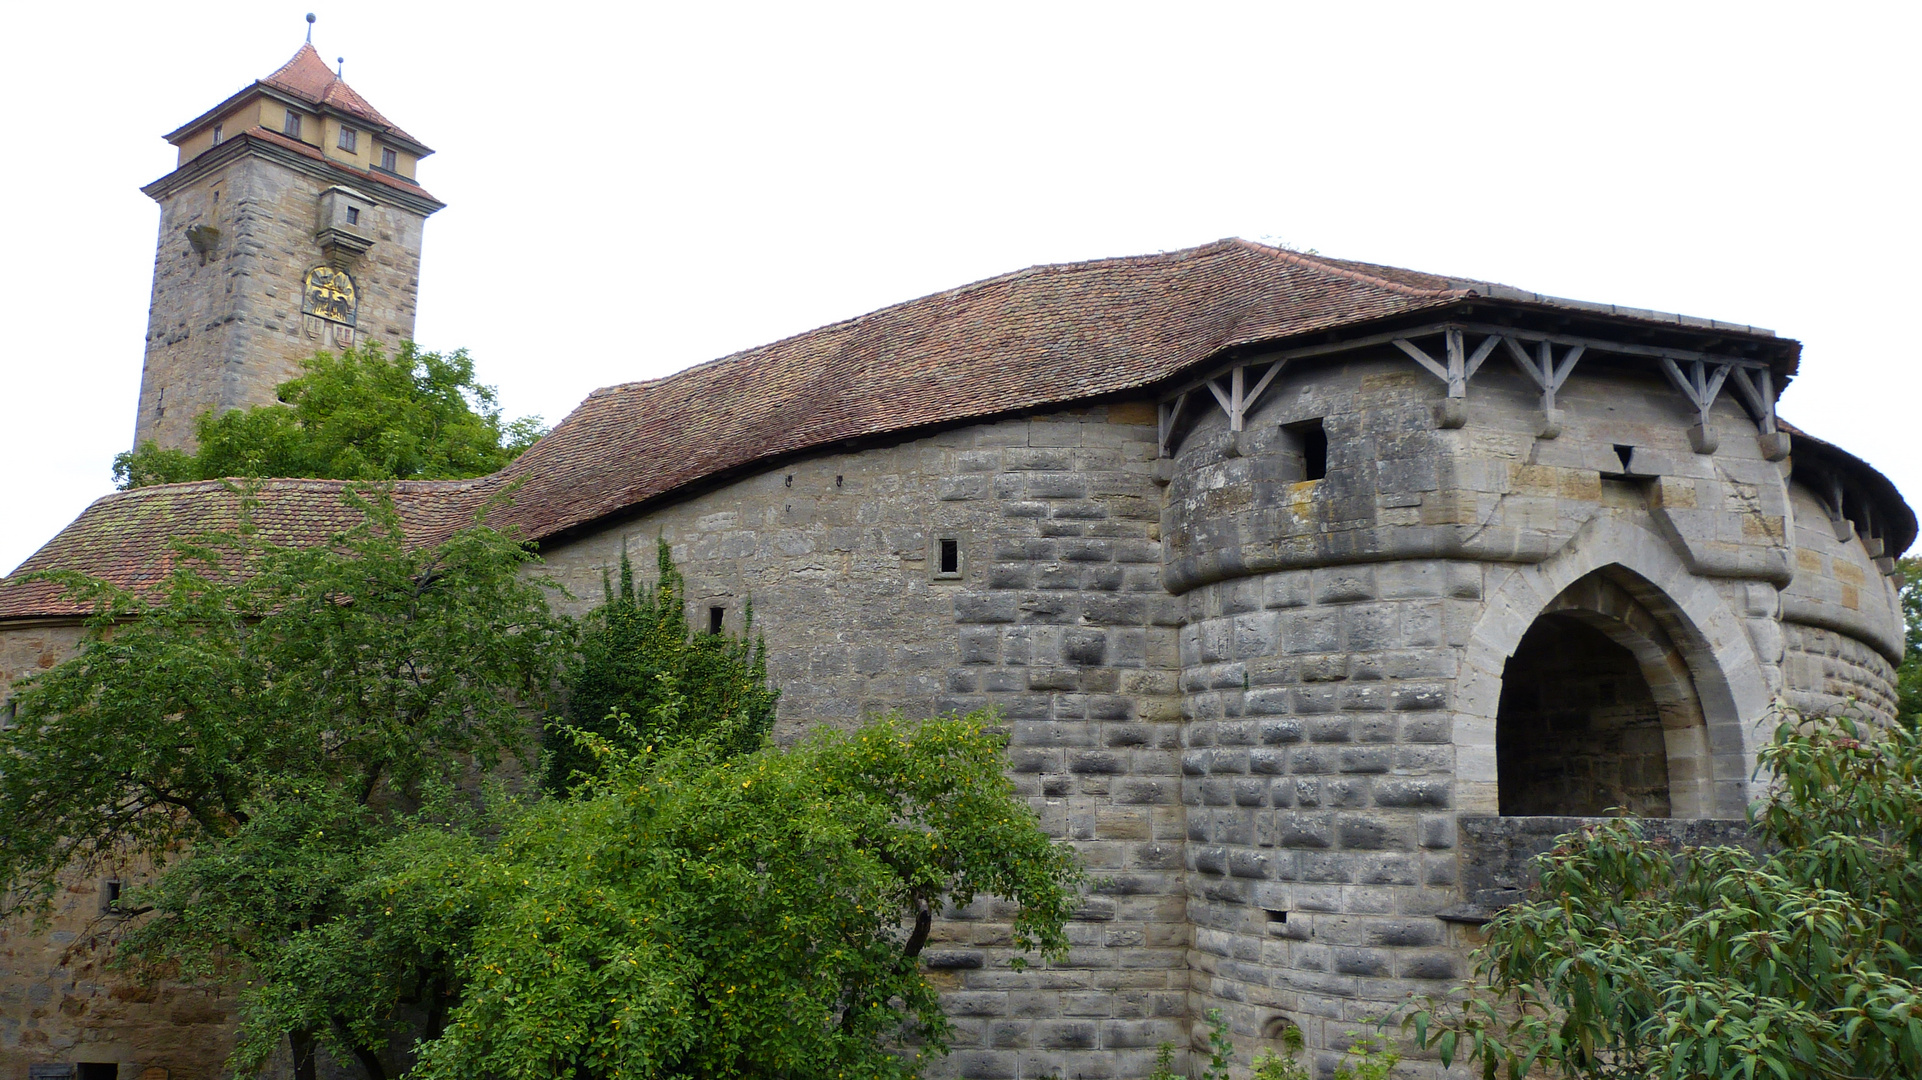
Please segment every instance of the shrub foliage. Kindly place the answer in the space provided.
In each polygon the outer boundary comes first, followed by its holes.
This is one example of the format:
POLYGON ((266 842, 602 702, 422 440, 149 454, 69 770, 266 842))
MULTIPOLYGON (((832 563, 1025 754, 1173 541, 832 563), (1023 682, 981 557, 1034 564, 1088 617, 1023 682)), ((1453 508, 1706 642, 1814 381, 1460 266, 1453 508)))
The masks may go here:
POLYGON ((1541 881, 1529 901, 1505 909, 1488 927, 1489 941, 1476 957, 1477 980, 1462 1001, 1414 1011, 1407 1020, 1421 1044, 1438 1050, 1444 1062, 1474 1060, 1484 1077, 1521 1077, 1537 1067, 1592 1078, 1911 1077, 1922 1075, 1922 969, 1917 966, 1922 906, 1922 738, 1910 727, 1879 728, 1845 716, 1806 718, 1785 710, 1761 758, 1776 784, 1753 811, 1753 826, 1768 855, 1725 847, 1671 849, 1630 819, 1609 820, 1568 834, 1540 861, 1541 881))
POLYGON ((376 341, 337 354, 320 352, 302 363, 302 375, 277 387, 279 403, 201 415, 195 419, 196 450, 164 449, 149 441, 115 458, 115 481, 124 489, 154 484, 238 477, 302 477, 358 480, 451 479, 483 475, 498 470, 545 433, 538 416, 503 421, 492 388, 475 382, 473 364, 464 349, 447 354, 424 352, 408 341, 390 358, 376 341))

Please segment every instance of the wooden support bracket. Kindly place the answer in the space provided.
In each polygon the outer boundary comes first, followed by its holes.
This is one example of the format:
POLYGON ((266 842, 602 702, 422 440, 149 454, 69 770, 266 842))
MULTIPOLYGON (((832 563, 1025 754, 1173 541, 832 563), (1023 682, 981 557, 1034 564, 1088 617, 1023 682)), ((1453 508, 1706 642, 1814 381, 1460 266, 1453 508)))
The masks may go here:
POLYGON ((1181 414, 1189 396, 1189 392, 1184 391, 1171 402, 1160 402, 1158 422, 1159 456, 1164 458, 1172 456, 1172 439, 1181 414))
POLYGON ((1565 382, 1586 350, 1586 344, 1569 345, 1559 361, 1554 357, 1553 344, 1547 340, 1537 341, 1536 356, 1531 357, 1518 339, 1504 335, 1501 340, 1511 358, 1540 390, 1543 415, 1542 438, 1554 438, 1559 435, 1561 414, 1556 405, 1556 394, 1565 382))
POLYGON ((1449 327, 1443 330, 1446 362, 1436 359, 1408 338, 1393 338, 1394 345, 1445 384, 1447 397, 1438 413, 1440 426, 1444 428, 1460 428, 1466 421, 1465 401, 1467 384, 1499 343, 1498 335, 1487 335, 1470 354, 1466 349, 1463 332, 1459 328, 1449 327))
POLYGON ((1743 402, 1758 426, 1758 443, 1766 460, 1779 461, 1786 459, 1790 450, 1790 437, 1787 432, 1780 430, 1775 410, 1775 393, 1772 373, 1768 368, 1753 369, 1737 367, 1731 371, 1731 380, 1743 402))
POLYGON ((1700 359, 1685 361, 1689 366, 1686 374, 1676 360, 1667 356, 1657 358, 1668 376, 1698 410, 1698 422, 1689 432, 1692 446, 1698 454, 1712 454, 1719 446, 1711 424, 1711 409, 1731 369, 1731 365, 1700 359))

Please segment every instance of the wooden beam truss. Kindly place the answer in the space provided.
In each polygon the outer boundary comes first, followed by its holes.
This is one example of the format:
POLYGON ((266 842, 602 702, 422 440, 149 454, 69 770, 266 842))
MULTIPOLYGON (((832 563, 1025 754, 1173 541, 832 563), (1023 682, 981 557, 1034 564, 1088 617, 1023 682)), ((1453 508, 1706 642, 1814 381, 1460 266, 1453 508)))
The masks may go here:
POLYGON ((1228 417, 1230 430, 1239 433, 1272 384, 1290 361, 1390 343, 1445 386, 1445 398, 1438 415, 1442 427, 1455 428, 1465 423, 1468 385, 1497 348, 1501 348, 1541 393, 1542 438, 1554 438, 1561 430, 1556 396, 1584 356, 1592 352, 1655 360, 1698 417, 1690 439, 1699 453, 1712 453, 1715 448, 1710 413, 1725 384, 1731 386, 1755 423, 1771 461, 1786 455, 1786 437, 1778 434, 1773 374, 1765 362, 1694 351, 1489 325, 1450 322, 1282 351, 1234 364, 1179 386, 1161 400, 1159 431, 1161 457, 1171 457, 1185 431, 1184 416, 1190 426, 1199 416, 1191 406, 1197 401, 1212 401, 1228 417))

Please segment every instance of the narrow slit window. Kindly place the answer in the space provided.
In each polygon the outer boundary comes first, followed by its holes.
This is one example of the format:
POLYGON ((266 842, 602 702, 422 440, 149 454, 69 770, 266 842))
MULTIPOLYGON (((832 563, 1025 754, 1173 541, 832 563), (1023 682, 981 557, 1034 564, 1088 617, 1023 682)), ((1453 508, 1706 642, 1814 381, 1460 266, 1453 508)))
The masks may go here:
POLYGON ((223 126, 220 124, 215 124, 212 130, 212 144, 217 146, 222 142, 223 136, 223 126))
POLYGON ((342 127, 339 131, 337 143, 338 148, 349 153, 357 152, 358 131, 352 128, 342 127))
POLYGON ((960 563, 959 540, 950 538, 940 539, 939 566, 939 574, 958 576, 960 569, 960 563))
POLYGON ((722 634, 726 608, 722 606, 710 606, 708 610, 708 633, 713 634, 722 634))
POLYGON ((296 138, 301 138, 302 116, 297 112, 287 109, 284 120, 283 134, 296 138))
POLYGON ((123 890, 123 883, 117 879, 107 879, 102 882, 101 891, 101 912, 106 915, 118 912, 123 890))

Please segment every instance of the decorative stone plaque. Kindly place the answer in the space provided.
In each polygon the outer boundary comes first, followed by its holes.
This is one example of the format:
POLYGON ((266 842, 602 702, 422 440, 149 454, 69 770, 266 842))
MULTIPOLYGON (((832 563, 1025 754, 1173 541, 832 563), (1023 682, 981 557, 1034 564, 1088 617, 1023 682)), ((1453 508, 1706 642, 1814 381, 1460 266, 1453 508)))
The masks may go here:
POLYGON ((306 276, 303 295, 303 313, 350 327, 356 324, 358 295, 355 283, 347 272, 331 266, 321 265, 310 269, 306 276))

